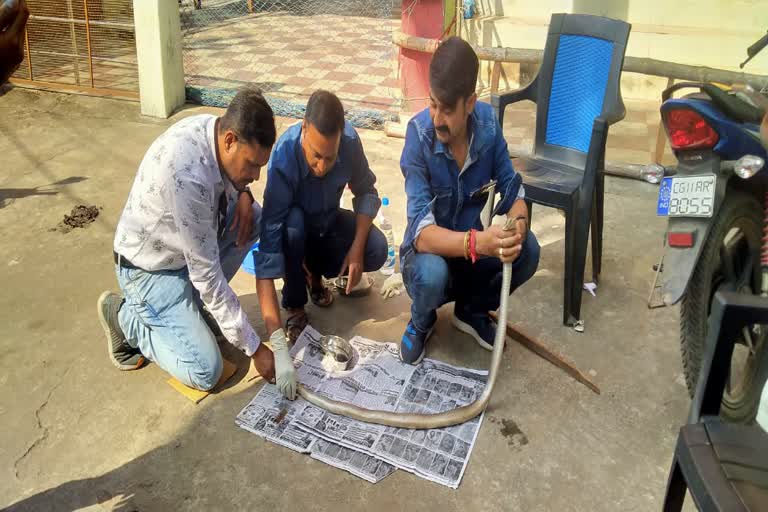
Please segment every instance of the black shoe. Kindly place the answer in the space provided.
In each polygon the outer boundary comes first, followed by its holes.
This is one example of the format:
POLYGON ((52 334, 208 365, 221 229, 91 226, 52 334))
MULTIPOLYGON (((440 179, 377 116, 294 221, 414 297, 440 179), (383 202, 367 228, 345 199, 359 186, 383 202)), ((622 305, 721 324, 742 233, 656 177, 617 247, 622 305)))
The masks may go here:
POLYGON ((420 363, 424 357, 426 342, 432 333, 433 327, 426 332, 419 331, 415 326, 412 321, 409 321, 400 343, 400 359, 404 362, 409 364, 416 365, 420 363))
POLYGON ((462 308, 454 308, 454 314, 452 318, 452 324, 459 330, 472 336, 479 345, 485 349, 491 351, 493 350, 496 332, 496 323, 491 320, 487 313, 474 313, 468 312, 462 308))

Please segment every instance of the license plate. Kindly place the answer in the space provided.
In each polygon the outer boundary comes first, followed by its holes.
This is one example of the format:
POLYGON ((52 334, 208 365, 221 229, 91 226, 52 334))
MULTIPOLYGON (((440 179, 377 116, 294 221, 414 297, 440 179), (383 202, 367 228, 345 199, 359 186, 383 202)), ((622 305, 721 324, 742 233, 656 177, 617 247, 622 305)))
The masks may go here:
POLYGON ((657 207, 657 215, 675 217, 712 217, 714 210, 714 199, 716 184, 716 175, 706 175, 704 176, 668 177, 663 179, 660 185, 657 207))

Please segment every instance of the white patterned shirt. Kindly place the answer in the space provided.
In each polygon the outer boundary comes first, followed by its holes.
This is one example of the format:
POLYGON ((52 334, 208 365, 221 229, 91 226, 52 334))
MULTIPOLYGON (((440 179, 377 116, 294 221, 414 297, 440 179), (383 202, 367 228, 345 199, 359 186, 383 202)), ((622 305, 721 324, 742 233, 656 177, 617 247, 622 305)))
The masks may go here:
POLYGON ((190 280, 227 340, 250 356, 259 346, 260 340, 247 318, 236 295, 227 282, 220 263, 218 241, 219 215, 219 200, 224 192, 230 205, 237 201, 238 192, 219 167, 216 156, 215 135, 216 115, 196 115, 184 119, 174 124, 153 143, 143 158, 116 230, 114 250, 134 265, 146 271, 173 270, 188 268, 190 280))

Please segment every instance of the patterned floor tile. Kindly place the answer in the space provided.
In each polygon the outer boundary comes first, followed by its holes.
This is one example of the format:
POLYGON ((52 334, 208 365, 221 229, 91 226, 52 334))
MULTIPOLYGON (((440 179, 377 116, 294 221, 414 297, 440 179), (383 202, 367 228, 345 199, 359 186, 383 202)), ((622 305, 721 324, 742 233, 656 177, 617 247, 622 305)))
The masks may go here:
MULTIPOLYGON (((339 95, 346 98, 352 95, 369 95, 373 94, 374 86, 366 84, 348 83, 339 89, 339 95)), ((361 99, 360 97, 355 99, 361 99)))
POLYGON ((377 108, 386 103, 394 108, 399 96, 399 88, 397 84, 395 56, 390 42, 392 31, 399 25, 399 21, 355 16, 336 16, 332 15, 300 16, 278 13, 272 14, 263 13, 228 19, 223 23, 206 27, 198 27, 194 33, 185 32, 184 47, 185 73, 190 84, 230 83, 246 82, 248 78, 271 84, 272 90, 305 98, 317 88, 324 88, 338 92, 342 100, 347 96, 351 102, 358 104, 370 97, 377 108))

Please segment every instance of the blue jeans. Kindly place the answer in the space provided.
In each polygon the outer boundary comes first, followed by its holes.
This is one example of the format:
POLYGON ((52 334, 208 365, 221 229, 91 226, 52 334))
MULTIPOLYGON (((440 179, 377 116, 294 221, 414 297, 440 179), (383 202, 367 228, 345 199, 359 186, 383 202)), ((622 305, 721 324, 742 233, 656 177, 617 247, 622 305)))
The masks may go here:
MULTIPOLYGON (((502 262, 496 258, 481 258, 474 264, 462 258, 446 258, 432 254, 411 252, 404 257, 402 263, 402 273, 405 286, 412 300, 411 315, 413 323, 418 330, 425 332, 429 330, 436 320, 436 309, 449 302, 455 301, 457 310, 462 310, 469 314, 485 314, 489 311, 494 311, 499 308, 502 277, 502 262)), ((510 294, 534 275, 539 263, 540 247, 534 234, 529 232, 523 245, 520 256, 513 263, 510 294)))
MULTIPOLYGON (((116 267, 117 277, 124 299, 118 317, 121 328, 129 344, 178 380, 190 387, 202 390, 210 390, 217 383, 222 371, 222 358, 215 337, 201 315, 202 304, 197 291, 189 280, 187 268, 151 272, 142 270, 116 267)), ((234 216, 234 204, 230 207, 227 218, 227 228, 219 241, 220 262, 225 276, 228 282, 235 274, 258 237, 261 214, 261 207, 254 202, 254 215, 251 239, 244 247, 236 247, 237 230, 229 232, 229 228, 234 216)))
MULTIPOLYGON (((314 228, 301 209, 294 206, 286 216, 283 249, 285 264, 284 286, 282 292, 282 307, 289 309, 299 309, 304 307, 308 299, 303 265, 313 274, 331 278, 338 276, 343 262, 354 240, 356 229, 356 214, 351 211, 340 209, 327 231, 321 232, 314 228)), ((368 272, 379 270, 387 258, 387 242, 385 236, 377 227, 372 225, 369 232, 364 252, 363 271, 368 272)))

